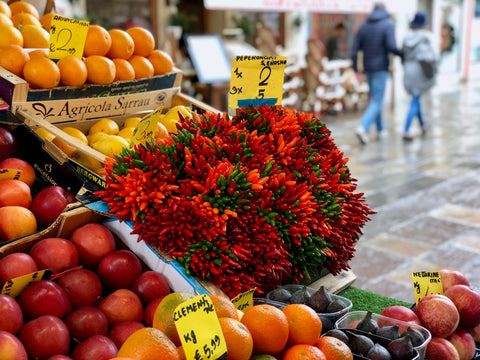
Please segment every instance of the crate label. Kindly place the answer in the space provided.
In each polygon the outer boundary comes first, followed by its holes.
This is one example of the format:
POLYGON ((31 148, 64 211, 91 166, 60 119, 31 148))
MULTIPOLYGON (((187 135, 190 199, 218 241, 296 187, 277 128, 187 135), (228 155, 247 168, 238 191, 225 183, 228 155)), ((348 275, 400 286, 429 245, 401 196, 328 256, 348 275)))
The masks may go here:
POLYGON ((131 140, 131 145, 135 145, 144 143, 154 137, 157 128, 157 124, 162 114, 164 106, 161 106, 156 109, 143 117, 136 127, 133 133, 131 140))
POLYGON ((74 55, 82 60, 84 48, 90 22, 81 20, 63 17, 59 15, 55 15, 51 21, 49 48, 49 58, 54 59, 60 59, 69 55, 74 55))
POLYGON ((283 90, 284 72, 287 62, 286 56, 237 56, 232 64, 232 72, 230 84, 229 101, 229 107, 233 109, 251 106, 260 106, 265 104, 272 105, 280 105, 282 100, 283 90))
POLYGON ((34 282, 42 280, 48 280, 52 274, 52 270, 42 270, 8 280, 4 285, 1 294, 8 295, 15 298, 29 285, 34 282))
POLYGON ((19 180, 21 175, 23 171, 22 170, 12 169, 0 169, 0 181, 8 179, 19 180))
POLYGON ((173 314, 173 316, 187 360, 227 359, 227 348, 220 324, 212 302, 208 295, 201 295, 178 305, 173 314))
POLYGON ((238 295, 231 300, 232 302, 238 310, 244 311, 249 308, 253 306, 253 296, 257 288, 256 287, 249 290, 238 295))
POLYGON ((418 305, 419 301, 424 297, 430 294, 443 294, 443 288, 439 272, 435 271, 430 272, 426 271, 420 272, 413 272, 412 277, 414 290, 416 303, 418 305))

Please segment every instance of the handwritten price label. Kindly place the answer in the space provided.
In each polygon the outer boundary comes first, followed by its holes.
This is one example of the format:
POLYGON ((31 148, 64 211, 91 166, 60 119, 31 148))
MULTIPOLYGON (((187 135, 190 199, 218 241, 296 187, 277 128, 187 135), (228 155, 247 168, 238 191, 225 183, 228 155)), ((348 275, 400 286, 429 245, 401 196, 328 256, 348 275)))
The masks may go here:
POLYGON ((51 270, 41 270, 36 272, 35 272, 8 280, 4 285, 1 293, 16 298, 27 286, 36 281, 45 280, 50 279, 52 272, 51 270))
POLYGON ((49 58, 54 59, 60 59, 69 55, 73 55, 81 59, 82 58, 89 25, 89 21, 76 20, 56 15, 52 18, 50 31, 49 50, 49 58))
POLYGON ((137 125, 133 133, 131 140, 131 145, 140 144, 152 139, 155 135, 156 130, 157 128, 157 124, 162 115, 163 109, 163 105, 152 112, 143 117, 137 125))
POLYGON ((182 345, 184 349, 187 360, 214 360, 218 359, 227 360, 227 348, 219 322, 213 304, 208 295, 202 295, 180 304, 175 310, 173 315, 176 327, 180 337, 182 345))
POLYGON ((0 169, 0 181, 8 179, 19 180, 21 175, 23 171, 22 170, 12 169, 0 169))
POLYGON ((253 306, 253 297, 255 290, 256 292, 256 287, 238 295, 231 300, 232 302, 238 310, 244 311, 249 308, 253 306))
POLYGON ((272 105, 277 105, 281 104, 283 92, 284 73, 287 60, 285 56, 268 57, 262 56, 237 56, 232 65, 232 71, 229 96, 229 107, 233 109, 251 106, 260 106, 265 104, 272 105))
POLYGON ((430 294, 443 294, 443 288, 439 272, 413 272, 412 277, 415 295, 416 303, 418 306, 418 302, 424 297, 430 294))

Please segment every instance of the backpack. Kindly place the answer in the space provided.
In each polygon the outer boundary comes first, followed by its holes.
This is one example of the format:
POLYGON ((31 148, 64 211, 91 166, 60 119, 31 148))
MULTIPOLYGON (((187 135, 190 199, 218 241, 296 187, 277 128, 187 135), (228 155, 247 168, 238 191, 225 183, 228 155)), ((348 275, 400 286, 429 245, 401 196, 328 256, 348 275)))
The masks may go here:
POLYGON ((436 54, 431 43, 428 38, 424 38, 415 46, 416 60, 420 63, 423 73, 426 77, 430 79, 434 77, 437 73, 438 69, 438 62, 436 54))

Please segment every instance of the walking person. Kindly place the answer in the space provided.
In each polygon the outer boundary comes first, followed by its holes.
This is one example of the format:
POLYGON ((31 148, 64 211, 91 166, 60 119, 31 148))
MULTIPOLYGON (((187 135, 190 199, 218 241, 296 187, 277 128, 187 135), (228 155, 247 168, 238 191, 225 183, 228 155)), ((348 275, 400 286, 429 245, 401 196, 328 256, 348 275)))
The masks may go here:
POLYGON ((417 116, 424 136, 426 132, 426 126, 421 107, 421 95, 433 86, 436 80, 437 62, 437 56, 432 43, 432 33, 426 29, 427 24, 427 15, 425 11, 418 11, 414 17, 410 24, 410 30, 406 35, 403 41, 403 58, 404 76, 403 81, 405 89, 412 97, 409 110, 406 119, 403 137, 404 140, 412 140, 413 136, 409 132, 413 119, 417 116))
POLYGON ((369 138, 368 133, 372 125, 376 124, 378 138, 382 136, 385 126, 382 116, 382 109, 386 83, 389 76, 389 54, 391 53, 402 56, 402 51, 396 47, 394 24, 385 8, 383 3, 379 2, 374 4, 374 9, 368 16, 367 20, 361 24, 353 43, 352 54, 353 68, 357 73, 357 58, 359 50, 363 52, 363 70, 366 76, 369 87, 369 94, 370 98, 369 103, 362 117, 361 122, 356 131, 356 133, 361 143, 365 144, 369 142, 369 138))

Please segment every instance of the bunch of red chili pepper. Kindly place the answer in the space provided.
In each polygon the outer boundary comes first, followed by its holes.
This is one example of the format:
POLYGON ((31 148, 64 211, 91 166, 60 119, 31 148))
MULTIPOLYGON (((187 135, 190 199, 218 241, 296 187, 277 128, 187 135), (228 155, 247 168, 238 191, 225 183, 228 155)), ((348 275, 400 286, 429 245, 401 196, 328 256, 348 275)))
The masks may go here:
POLYGON ((142 240, 161 251, 175 257, 184 267, 187 274, 211 281, 232 297, 255 286, 263 293, 288 282, 306 280, 318 275, 324 267, 334 275, 347 268, 363 226, 372 214, 361 193, 355 193, 356 185, 346 164, 348 160, 338 149, 325 125, 311 114, 299 113, 279 107, 266 106, 241 109, 233 118, 223 114, 208 113, 181 120, 177 126, 179 132, 166 139, 153 141, 127 149, 106 162, 107 188, 96 194, 109 205, 110 211, 122 220, 134 221, 133 232, 142 240))

